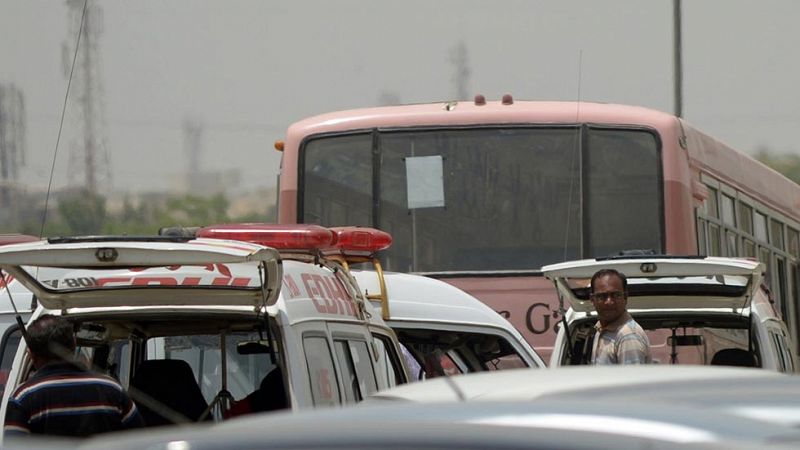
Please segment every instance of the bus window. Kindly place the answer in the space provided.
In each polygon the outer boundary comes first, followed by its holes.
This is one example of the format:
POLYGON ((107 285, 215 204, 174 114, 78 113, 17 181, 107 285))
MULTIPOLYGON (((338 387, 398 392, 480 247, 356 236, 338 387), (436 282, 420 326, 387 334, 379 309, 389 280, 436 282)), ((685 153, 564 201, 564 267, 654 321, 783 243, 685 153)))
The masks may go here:
POLYGON ((709 242, 708 253, 711 256, 722 256, 721 250, 720 243, 721 238, 719 225, 711 223, 709 223, 709 233, 708 238, 709 242))
POLYGON ((717 189, 708 186, 708 197, 705 203, 705 213, 709 216, 713 218, 719 218, 719 214, 717 194, 717 189))
POLYGON ((765 215, 756 211, 755 216, 755 237, 759 240, 763 242, 768 242, 767 235, 767 219, 765 215))
POLYGON ((698 248, 698 253, 704 255, 708 253, 707 246, 707 223, 705 220, 698 218, 697 221, 697 226, 698 248))
POLYGON ((771 277, 769 276, 772 272, 772 268, 771 253, 769 248, 761 246, 759 246, 759 253, 758 258, 760 262, 764 263, 766 267, 766 271, 767 275, 764 280, 768 286, 768 287, 772 288, 773 286, 771 277))
POLYGON ((750 235, 754 234, 753 233, 753 212, 752 208, 748 205, 744 203, 740 202, 739 205, 739 229, 750 235))
POLYGON ((777 293, 776 297, 779 303, 780 310, 783 318, 788 318, 789 317, 787 293, 786 266, 786 262, 784 258, 776 256, 775 258, 774 275, 776 284, 772 285, 776 287, 777 293))
POLYGON ((726 255, 733 257, 738 256, 738 252, 737 245, 738 237, 735 232, 729 230, 725 232, 726 238, 726 255))
POLYGON ((787 230, 787 250, 791 256, 796 257, 800 257, 800 233, 790 227, 787 230))
POLYGON ((735 220, 734 207, 734 199, 726 194, 723 194, 722 197, 721 207, 722 217, 721 217, 724 224, 732 227, 736 226, 735 220))
MULTIPOLYGON (((794 308, 795 317, 794 324, 800 324, 800 271, 797 263, 793 262, 789 264, 790 275, 791 297, 790 301, 794 308)), ((793 327, 796 336, 800 336, 800 325, 793 327)), ((792 324, 790 317, 783 317, 787 324, 792 324)), ((794 353, 800 353, 800 348, 796 348, 794 353)), ((794 339, 795 346, 799 345, 797 344, 798 339, 794 339)))
POLYGON ((746 238, 742 238, 742 252, 743 256, 750 258, 757 258, 756 250, 756 246, 754 242, 746 238))
POLYGON ((356 224, 370 225, 372 197, 372 160, 371 155, 372 139, 370 134, 357 134, 310 140, 306 145, 304 170, 302 176, 306 184, 302 200, 306 206, 303 212, 305 222, 323 224, 327 226, 340 226, 356 224))
POLYGON ((770 243, 775 247, 780 250, 784 250, 783 228, 783 224, 777 220, 771 219, 770 222, 770 243))

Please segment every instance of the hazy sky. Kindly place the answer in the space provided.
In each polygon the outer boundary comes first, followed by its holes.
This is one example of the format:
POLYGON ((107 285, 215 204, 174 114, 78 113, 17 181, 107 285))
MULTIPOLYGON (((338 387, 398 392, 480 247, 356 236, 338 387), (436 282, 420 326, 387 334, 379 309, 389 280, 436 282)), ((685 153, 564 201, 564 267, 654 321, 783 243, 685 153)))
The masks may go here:
MULTIPOLYGON (((517 99, 562 100, 580 100, 635 104, 672 112, 672 0, 472 1, 461 0, 243 1, 100 1, 104 19, 99 49, 105 120, 102 130, 108 148, 114 190, 140 191, 170 188, 186 169, 182 122, 189 115, 205 122, 201 168, 208 170, 240 169, 242 188, 274 187, 280 156, 272 147, 290 123, 311 115, 341 109, 373 106, 389 93, 405 103, 447 100, 455 98, 454 67, 447 60, 455 45, 465 43, 470 70, 469 91, 495 99, 508 92, 517 99)), ((779 152, 800 151, 793 139, 800 120, 800 64, 795 47, 800 41, 800 1, 683 0, 684 117, 695 126, 741 150, 751 152, 762 145, 779 152)), ((34 186, 47 186, 67 82, 63 68, 62 45, 74 45, 65 2, 54 0, 0 0, 0 83, 13 83, 24 92, 27 111, 27 161, 21 181, 34 186)), ((69 106, 55 165, 54 187, 66 185, 70 144, 79 129, 74 107, 69 106)))

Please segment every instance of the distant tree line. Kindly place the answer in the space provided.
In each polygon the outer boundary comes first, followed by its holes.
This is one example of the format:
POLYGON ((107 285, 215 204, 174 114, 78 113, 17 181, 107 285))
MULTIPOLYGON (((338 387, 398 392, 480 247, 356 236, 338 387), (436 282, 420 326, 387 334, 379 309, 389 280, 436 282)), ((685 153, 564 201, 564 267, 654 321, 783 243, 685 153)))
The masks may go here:
POLYGON ((4 232, 14 232, 38 236, 40 232, 46 237, 61 236, 92 235, 110 234, 115 235, 155 235, 160 227, 177 226, 200 226, 232 222, 271 222, 275 220, 275 205, 265 205, 262 211, 252 211, 243 215, 231 216, 228 212, 230 203, 223 193, 208 197, 202 197, 191 195, 154 195, 136 200, 125 198, 121 208, 115 208, 114 212, 109 211, 107 198, 100 194, 95 194, 79 189, 59 196, 52 210, 46 211, 42 208, 34 212, 28 211, 19 215, 19 221, 15 224, 3 224, 4 232))
MULTIPOLYGON (((155 235, 160 227, 175 226, 198 226, 234 222, 274 222, 276 218, 275 204, 265 204, 262 211, 251 211, 243 215, 233 216, 229 214, 230 202, 223 193, 208 197, 189 195, 176 195, 154 194, 134 199, 125 197, 121 208, 108 209, 108 199, 100 194, 95 194, 79 189, 59 194, 47 210, 39 199, 21 198, 11 214, 0 214, 2 220, 0 232, 29 234, 38 236, 43 229, 43 236, 66 236, 104 234, 125 235, 155 235)), ((761 147, 754 157, 800 185, 800 155, 792 153, 775 153, 761 147)))
POLYGON ((792 153, 774 153, 765 148, 762 148, 757 151, 755 157, 760 161, 792 180, 796 183, 800 184, 800 154, 792 153))

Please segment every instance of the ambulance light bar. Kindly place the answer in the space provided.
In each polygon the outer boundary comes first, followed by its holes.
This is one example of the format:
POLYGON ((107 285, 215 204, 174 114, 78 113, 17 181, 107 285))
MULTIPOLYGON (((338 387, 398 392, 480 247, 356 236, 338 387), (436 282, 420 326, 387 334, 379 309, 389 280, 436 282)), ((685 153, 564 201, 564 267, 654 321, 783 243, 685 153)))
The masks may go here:
POLYGON ((336 234, 331 230, 318 225, 300 224, 283 225, 277 224, 251 223, 243 224, 223 224, 204 227, 198 230, 196 237, 245 241, 274 248, 280 250, 301 250, 305 251, 332 247, 336 240, 336 234))
POLYGON ((355 226, 327 228, 318 225, 302 224, 284 224, 246 223, 244 224, 221 224, 200 228, 195 232, 195 237, 245 241, 270 247, 280 250, 289 250, 308 251, 317 250, 330 255, 357 256, 370 256, 379 251, 388 248, 392 242, 391 234, 372 228, 355 226))
MULTIPOLYGON (((344 255, 371 255, 377 252, 385 249, 391 246, 392 240, 391 235, 383 231, 372 228, 350 226, 352 227, 334 227, 330 229, 336 234, 336 240, 331 250, 335 253, 340 253, 344 255)), ((325 249, 325 253, 331 253, 329 249, 325 249)))

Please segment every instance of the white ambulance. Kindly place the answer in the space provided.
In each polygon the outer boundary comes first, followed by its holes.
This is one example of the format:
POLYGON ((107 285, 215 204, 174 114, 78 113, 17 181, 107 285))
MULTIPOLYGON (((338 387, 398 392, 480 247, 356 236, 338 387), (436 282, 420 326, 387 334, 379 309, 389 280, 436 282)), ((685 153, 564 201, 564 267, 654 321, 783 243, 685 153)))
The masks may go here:
MULTIPOLYGON (((201 229, 196 237, 107 238, 97 237, 54 239, 0 247, 0 269, 4 280, 14 277, 33 293, 39 305, 31 317, 47 314, 63 315, 74 324, 78 343, 77 355, 97 371, 116 377, 136 401, 148 425, 223 419, 234 413, 283 408, 302 409, 356 402, 374 392, 407 381, 407 373, 396 336, 364 298, 354 280, 338 262, 322 253, 345 254, 350 250, 332 230, 314 225, 238 225, 201 229), (258 400, 240 408, 244 398, 258 400)), ((4 417, 9 394, 33 372, 23 340, 18 350, 4 340, 3 351, 15 355, 3 400, 0 418, 4 417)), ((359 227, 358 234, 375 232, 379 238, 386 233, 359 227)), ((379 249, 360 247, 356 250, 373 252, 379 249)))
MULTIPOLYGON (((363 297, 371 301, 381 314, 383 319, 398 335, 413 380, 478 371, 523 367, 545 367, 543 361, 510 323, 486 305, 460 289, 438 280, 418 275, 384 272, 376 253, 391 246, 391 236, 378 230, 354 227, 332 227, 337 243, 348 248, 347 252, 326 250, 322 252, 330 259, 335 259, 355 279, 362 290, 363 297), (352 268, 360 263, 375 270, 356 270, 352 268)), ((223 236, 244 240, 251 239, 247 235, 231 234, 228 226, 217 226, 213 235, 219 236, 223 229, 227 230, 223 236)), ((199 234, 210 236, 207 231, 199 234)))
POLYGON ((625 256, 574 261, 544 266, 541 272, 555 283, 563 306, 570 305, 560 325, 550 363, 551 367, 590 363, 597 317, 590 299, 590 279, 599 269, 614 269, 626 275, 628 287, 627 310, 648 334, 654 362, 662 364, 713 364, 757 367, 782 372, 797 372, 797 364, 790 335, 763 283, 764 263, 746 259, 696 256, 684 257, 651 255, 631 257, 625 256))
POLYGON ((352 270, 353 275, 369 300, 381 311, 383 320, 393 329, 410 356, 407 360, 412 372, 412 380, 474 372, 526 367, 537 368, 545 367, 544 362, 516 329, 505 319, 478 299, 455 287, 439 280, 418 275, 368 270, 352 270))

